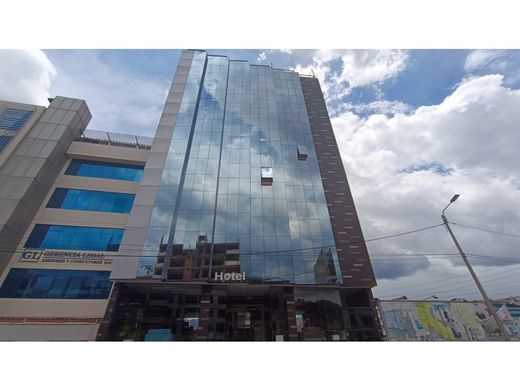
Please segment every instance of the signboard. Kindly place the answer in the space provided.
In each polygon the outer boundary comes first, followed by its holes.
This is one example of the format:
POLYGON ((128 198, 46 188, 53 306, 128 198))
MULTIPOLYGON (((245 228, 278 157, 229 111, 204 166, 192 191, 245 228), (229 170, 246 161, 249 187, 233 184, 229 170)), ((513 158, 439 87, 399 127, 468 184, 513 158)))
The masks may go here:
POLYGON ((31 249, 29 248, 24 250, 18 262, 31 263, 42 263, 88 265, 108 265, 112 264, 113 259, 108 257, 104 253, 94 252, 64 251, 40 249, 31 249))
POLYGON ((239 273, 231 272, 233 273, 215 272, 214 279, 216 281, 227 281, 225 282, 234 281, 244 281, 246 278, 245 272, 239 273))

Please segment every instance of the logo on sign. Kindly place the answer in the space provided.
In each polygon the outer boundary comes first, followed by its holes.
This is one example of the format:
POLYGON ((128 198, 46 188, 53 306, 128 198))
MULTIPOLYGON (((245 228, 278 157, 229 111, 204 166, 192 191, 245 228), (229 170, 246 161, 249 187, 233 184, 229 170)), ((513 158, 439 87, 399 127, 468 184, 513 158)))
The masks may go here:
POLYGON ((20 260, 22 262, 39 262, 44 252, 43 251, 33 250, 24 250, 20 260))

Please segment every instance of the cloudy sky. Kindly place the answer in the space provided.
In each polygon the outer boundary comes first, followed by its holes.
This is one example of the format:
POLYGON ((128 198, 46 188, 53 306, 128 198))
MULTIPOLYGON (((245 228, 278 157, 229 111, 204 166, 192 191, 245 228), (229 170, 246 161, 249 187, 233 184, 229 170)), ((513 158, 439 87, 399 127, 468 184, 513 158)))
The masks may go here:
MULTIPOLYGON (((366 240, 440 224, 440 212, 456 192, 462 196, 446 211, 450 221, 457 223, 453 229, 492 298, 520 295, 520 254, 517 249, 520 243, 520 174, 517 169, 520 160, 520 50, 209 50, 209 52, 315 75, 320 79, 366 240)), ((59 95, 86 99, 93 116, 89 129, 153 136, 165 97, 180 54, 179 50, 54 50, 38 51, 0 50, 0 99, 19 101, 45 105, 48 97, 59 95)), ((404 295, 419 300, 435 294, 442 299, 480 297, 446 230, 440 226, 416 233, 367 243, 380 285, 373 291, 379 298, 392 298, 404 295)))

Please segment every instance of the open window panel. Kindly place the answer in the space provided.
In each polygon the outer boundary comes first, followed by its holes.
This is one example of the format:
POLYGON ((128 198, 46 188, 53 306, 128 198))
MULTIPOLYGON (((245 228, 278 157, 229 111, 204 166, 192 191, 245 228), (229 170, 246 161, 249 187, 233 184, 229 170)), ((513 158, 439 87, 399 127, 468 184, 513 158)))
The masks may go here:
POLYGON ((302 145, 298 145, 297 148, 298 160, 307 160, 308 156, 307 148, 306 147, 302 145))
POLYGON ((272 167, 261 167, 261 184, 271 186, 273 182, 273 171, 272 167))

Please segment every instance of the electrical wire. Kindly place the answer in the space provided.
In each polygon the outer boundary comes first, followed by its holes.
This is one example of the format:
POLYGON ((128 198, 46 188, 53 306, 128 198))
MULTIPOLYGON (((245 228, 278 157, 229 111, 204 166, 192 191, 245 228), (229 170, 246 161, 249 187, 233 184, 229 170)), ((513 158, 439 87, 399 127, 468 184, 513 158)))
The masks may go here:
MULTIPOLYGON (((422 286, 429 284, 442 284, 443 281, 450 280, 460 279, 462 278, 466 279, 470 278, 470 274, 463 274, 465 275, 460 275, 447 278, 443 278, 442 281, 433 281, 420 283, 409 285, 405 287, 396 287, 384 290, 384 293, 388 292, 397 291, 401 291, 406 288, 422 286)), ((497 270, 483 270, 478 273, 486 276, 494 276, 505 273, 511 272, 511 268, 507 270, 499 270, 502 272, 493 273, 497 270), (490 275, 486 274, 491 273, 490 275)), ((506 266, 503 268, 512 267, 518 267, 520 264, 513 264, 515 265, 506 266)), ((435 288, 434 286, 430 288, 435 288)))
POLYGON ((506 233, 496 231, 483 228, 475 227, 458 223, 454 222, 448 222, 453 225, 467 228, 491 233, 505 236, 517 238, 520 238, 520 235, 518 235, 506 233))
POLYGON ((419 232, 427 230, 444 225, 443 223, 434 225, 422 228, 401 233, 385 236, 371 239, 367 239, 363 241, 365 242, 370 242, 384 239, 396 237, 400 236, 419 232))
MULTIPOLYGON (((386 236, 378 237, 371 239, 349 242, 349 245, 360 243, 364 243, 379 240, 401 236, 431 229, 444 225, 442 224, 435 225, 413 230, 386 236)), ((245 253, 241 253, 241 255, 270 254, 284 253, 293 252, 298 252, 308 250, 316 250, 326 248, 332 248, 337 246, 335 245, 323 245, 325 246, 312 247, 296 249, 292 249, 276 251, 262 251, 245 253)), ((125 254, 124 256, 129 257, 157 257, 157 255, 136 255, 134 256, 125 254)), ((79 249, 55 249, 58 250, 73 251, 79 249)), ((7 251, 10 253, 24 253, 17 250, 13 251, 7 251)), ((45 248, 50 250, 53 248, 45 248)), ((127 245, 122 245, 124 248, 127 245)), ((30 248, 33 249, 38 249, 36 248, 30 248)), ((110 255, 113 257, 115 255, 110 255)))
MULTIPOLYGON (((404 288, 400 290, 408 295, 412 295, 419 294, 423 295, 427 293, 435 293, 435 295, 448 292, 457 292, 464 291, 468 289, 477 289, 477 286, 472 279, 457 283, 451 283, 441 286, 432 286, 420 289, 408 289, 404 288)), ((517 287, 517 284, 509 283, 506 286, 501 283, 497 285, 496 283, 490 284, 488 283, 513 277, 517 278, 519 277, 518 273, 510 273, 508 275, 496 277, 499 273, 482 277, 481 280, 483 283, 487 284, 486 288, 493 287, 493 288, 500 287, 509 289, 517 287)), ((388 291, 379 293, 383 295, 388 295, 388 291)))
MULTIPOLYGON (((435 295, 454 291, 458 292, 462 290, 463 291, 470 289, 476 289, 478 292, 478 288, 473 280, 468 280, 463 282, 457 283, 450 283, 444 286, 433 287, 429 287, 421 289, 417 289, 407 290, 406 288, 400 289, 407 295, 421 294, 425 294, 428 292, 434 292, 435 295), (455 286, 451 289, 450 286, 455 286)), ((480 278, 483 284, 489 284, 487 283, 514 277, 519 277, 518 273, 509 273, 508 275, 495 278, 484 277, 480 278)), ((504 288, 510 288, 514 286, 504 286, 504 288)), ((494 284, 485 287, 498 286, 494 284)), ((494 275, 488 275, 491 276, 495 276, 499 274, 494 275)), ((386 291, 382 294, 388 293, 386 291)), ((519 270, 515 270, 518 272, 519 270)))

